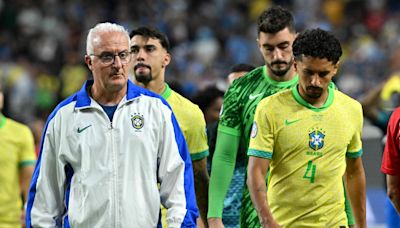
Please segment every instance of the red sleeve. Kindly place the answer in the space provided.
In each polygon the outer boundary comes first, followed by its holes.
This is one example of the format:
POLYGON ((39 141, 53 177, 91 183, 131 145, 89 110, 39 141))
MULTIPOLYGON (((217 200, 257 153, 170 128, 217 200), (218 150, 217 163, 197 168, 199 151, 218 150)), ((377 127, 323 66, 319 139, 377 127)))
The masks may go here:
POLYGON ((397 108, 393 113, 389 121, 387 131, 387 139, 384 151, 381 169, 383 173, 391 175, 400 175, 400 108, 397 108))

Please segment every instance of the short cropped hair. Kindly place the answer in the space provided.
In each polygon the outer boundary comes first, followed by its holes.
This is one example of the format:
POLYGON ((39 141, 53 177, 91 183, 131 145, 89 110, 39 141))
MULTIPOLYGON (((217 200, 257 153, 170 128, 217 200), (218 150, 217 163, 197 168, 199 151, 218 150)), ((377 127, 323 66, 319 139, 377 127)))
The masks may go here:
POLYGON ((290 11, 280 6, 272 6, 272 7, 262 12, 263 13, 259 16, 257 25, 258 27, 258 35, 261 32, 272 34, 278 33, 280 31, 286 28, 288 28, 290 32, 295 33, 294 19, 293 16, 290 11))
POLYGON ((126 34, 127 39, 129 43, 129 48, 130 46, 129 32, 122 26, 114 23, 106 22, 104 23, 98 23, 96 26, 89 30, 89 32, 87 36, 86 45, 86 54, 89 55, 94 54, 94 48, 93 48, 95 43, 99 42, 99 33, 108 32, 120 32, 126 34))
POLYGON ((342 50, 341 45, 339 41, 335 36, 328 32, 319 28, 314 29, 309 29, 304 31, 297 36, 293 44, 293 54, 296 60, 301 58, 303 56, 307 56, 311 57, 324 59, 325 58, 335 64, 338 62, 342 54, 342 50))
POLYGON ((159 30, 153 27, 145 26, 141 26, 143 27, 140 27, 131 31, 129 35, 130 37, 131 38, 137 35, 142 36, 145 38, 151 38, 159 40, 162 47, 168 52, 170 51, 170 44, 168 39, 166 35, 159 30))

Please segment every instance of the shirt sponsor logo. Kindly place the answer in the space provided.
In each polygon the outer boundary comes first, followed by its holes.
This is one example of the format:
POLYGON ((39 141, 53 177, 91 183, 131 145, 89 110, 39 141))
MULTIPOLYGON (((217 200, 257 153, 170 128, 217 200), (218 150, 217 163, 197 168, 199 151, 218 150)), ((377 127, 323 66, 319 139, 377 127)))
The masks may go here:
POLYGON ((263 95, 265 93, 259 93, 257 94, 250 94, 249 97, 250 100, 253 100, 263 95))
POLYGON ((88 126, 81 128, 80 129, 78 126, 77 133, 81 133, 88 128, 92 126, 93 125, 88 125, 88 126))
POLYGON ((286 119, 285 121, 285 125, 288 126, 301 120, 301 119, 290 120, 286 119))

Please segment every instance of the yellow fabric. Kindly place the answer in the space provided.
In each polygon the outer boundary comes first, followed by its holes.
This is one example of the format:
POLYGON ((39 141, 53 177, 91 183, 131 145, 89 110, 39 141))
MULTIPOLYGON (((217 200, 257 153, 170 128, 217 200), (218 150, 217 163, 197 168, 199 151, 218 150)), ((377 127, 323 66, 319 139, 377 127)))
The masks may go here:
POLYGON ((206 125, 203 113, 202 112, 199 107, 184 97, 167 87, 166 92, 162 94, 170 105, 175 115, 179 125, 183 133, 189 149, 192 159, 193 160, 200 160, 208 155, 208 148, 206 130, 206 125), (168 90, 170 91, 168 94, 168 90), (165 98, 165 94, 167 97, 165 98))
MULTIPOLYGON (((190 154, 192 160, 199 160, 204 158, 208 156, 208 147, 206 131, 206 125, 203 113, 198 106, 194 104, 189 100, 174 91, 166 84, 166 89, 161 95, 169 104, 175 116, 187 143, 190 154)), ((167 211, 162 205, 161 207, 162 226, 167 227, 166 217, 167 211)))
POLYGON ((0 140, 0 165, 1 169, 0 176, 0 227, 8 227, 12 228, 16 227, 20 227, 20 217, 22 208, 22 204, 19 181, 19 169, 24 166, 29 165, 34 165, 36 158, 34 147, 33 135, 28 127, 15 121, 5 117, 0 114, 0 140))
POLYGON ((284 227, 347 227, 347 220, 344 202, 344 192, 342 180, 346 167, 346 157, 355 158, 361 156, 362 150, 361 134, 363 122, 361 104, 336 90, 329 90, 329 97, 326 104, 321 108, 316 108, 307 103, 297 94, 297 100, 295 94, 298 90, 294 88, 272 96, 261 101, 257 108, 248 153, 251 156, 263 157, 271 160, 267 194, 273 217, 284 227))
POLYGON ((382 100, 386 101, 390 99, 394 92, 395 93, 400 93, 400 76, 399 74, 395 74, 391 76, 391 77, 385 84, 383 87, 380 95, 381 95, 382 100))

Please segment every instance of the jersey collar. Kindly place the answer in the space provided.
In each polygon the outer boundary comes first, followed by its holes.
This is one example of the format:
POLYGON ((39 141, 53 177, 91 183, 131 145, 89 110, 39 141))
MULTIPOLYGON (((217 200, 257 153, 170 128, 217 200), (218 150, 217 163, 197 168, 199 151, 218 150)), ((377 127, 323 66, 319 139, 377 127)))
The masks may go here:
POLYGON ((0 112, 0 129, 5 125, 6 121, 6 117, 2 114, 0 112))
POLYGON ((316 112, 318 112, 322 111, 326 109, 333 103, 334 97, 334 91, 332 88, 328 87, 328 97, 324 104, 320 107, 316 107, 310 104, 302 98, 298 91, 298 86, 294 86, 291 90, 292 90, 292 94, 294 98, 299 104, 304 106, 316 112))
POLYGON ((287 87, 291 85, 297 84, 298 82, 298 74, 296 73, 292 80, 286 81, 276 81, 271 78, 268 74, 266 65, 264 65, 262 69, 262 73, 264 78, 271 84, 278 87, 287 87))
POLYGON ((172 92, 172 91, 171 89, 167 83, 165 83, 165 88, 161 95, 166 101, 170 96, 172 92))
MULTIPOLYGON (((91 99, 89 95, 88 90, 93 84, 95 80, 87 80, 80 90, 77 93, 77 101, 75 107, 76 108, 88 107, 91 106, 91 99)), ((125 102, 129 101, 139 96, 140 96, 142 89, 139 87, 135 85, 129 80, 127 82, 127 92, 125 100, 125 102)))

